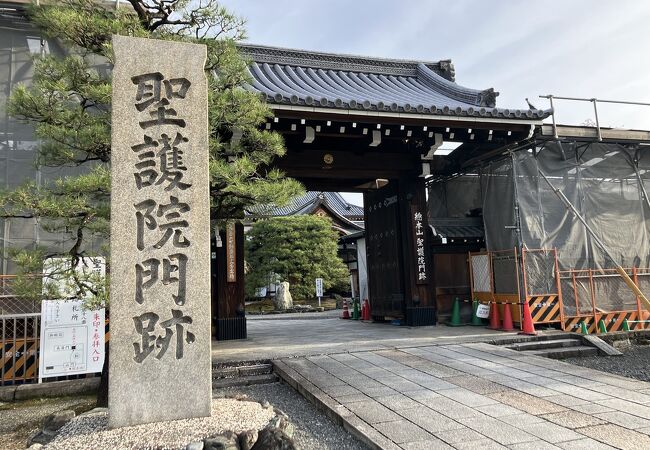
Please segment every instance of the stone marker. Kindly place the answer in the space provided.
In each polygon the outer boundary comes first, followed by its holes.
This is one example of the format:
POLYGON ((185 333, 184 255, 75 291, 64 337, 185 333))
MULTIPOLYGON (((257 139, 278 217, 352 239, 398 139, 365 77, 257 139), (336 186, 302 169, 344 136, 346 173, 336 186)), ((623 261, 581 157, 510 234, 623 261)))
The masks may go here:
POLYGON ((289 289, 290 283, 285 281, 280 283, 277 287, 276 294, 274 298, 274 306, 276 310, 285 310, 289 309, 293 307, 293 303, 291 294, 289 289))
POLYGON ((109 414, 110 428, 159 421, 209 416, 211 408, 210 251, 207 109, 207 84, 204 72, 207 48, 202 45, 117 36, 113 36, 115 65, 113 73, 112 121, 111 262, 109 414))

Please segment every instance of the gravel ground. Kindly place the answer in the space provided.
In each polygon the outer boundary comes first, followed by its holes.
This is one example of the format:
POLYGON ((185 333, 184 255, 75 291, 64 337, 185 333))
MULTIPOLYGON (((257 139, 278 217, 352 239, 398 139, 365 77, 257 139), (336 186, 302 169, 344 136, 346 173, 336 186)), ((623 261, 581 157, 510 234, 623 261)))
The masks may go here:
POLYGON ((619 348, 619 350, 625 354, 623 356, 603 357, 580 357, 568 358, 564 360, 566 362, 607 372, 637 379, 644 381, 650 381, 650 346, 646 345, 633 345, 626 348, 619 348))
POLYGON ((348 433, 341 427, 333 422, 292 388, 284 383, 267 384, 228 388, 214 391, 214 396, 222 396, 230 394, 246 394, 249 398, 261 402, 267 401, 272 405, 287 414, 295 429, 294 439, 302 450, 364 450, 368 447, 348 433))
POLYGON ((0 450, 24 450, 27 439, 31 432, 36 430, 45 416, 66 409, 72 409, 78 412, 86 411, 95 406, 95 396, 73 398, 68 397, 47 399, 38 399, 8 403, 0 403, 0 450))
POLYGON ((187 419, 154 423, 108 430, 108 418, 105 410, 91 413, 77 417, 63 427, 53 442, 44 447, 44 450, 127 450, 137 449, 141 450, 152 449, 160 450, 175 449, 183 449, 188 443, 201 440, 212 435, 217 435, 229 430, 237 433, 251 429, 263 429, 275 414, 272 408, 263 408, 261 403, 224 398, 213 399, 212 416, 207 418, 187 419))

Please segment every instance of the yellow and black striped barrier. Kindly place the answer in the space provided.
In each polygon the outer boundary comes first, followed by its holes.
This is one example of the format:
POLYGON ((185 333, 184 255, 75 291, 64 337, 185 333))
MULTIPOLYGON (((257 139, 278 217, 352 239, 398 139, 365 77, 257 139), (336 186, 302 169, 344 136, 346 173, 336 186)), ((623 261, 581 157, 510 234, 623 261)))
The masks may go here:
POLYGON ((530 296, 527 299, 533 322, 534 324, 545 323, 553 323, 561 321, 561 303, 557 294, 550 294, 546 295, 530 296))

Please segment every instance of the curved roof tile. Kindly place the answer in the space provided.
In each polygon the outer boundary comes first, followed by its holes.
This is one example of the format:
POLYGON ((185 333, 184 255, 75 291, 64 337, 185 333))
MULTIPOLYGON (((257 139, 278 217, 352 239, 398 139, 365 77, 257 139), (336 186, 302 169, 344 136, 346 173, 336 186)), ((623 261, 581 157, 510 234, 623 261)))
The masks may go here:
POLYGON ((304 213, 320 201, 327 204, 331 209, 341 216, 352 221, 362 221, 364 216, 364 212, 362 207, 348 203, 338 192, 328 192, 308 191, 302 196, 295 198, 287 205, 282 207, 278 207, 273 205, 262 205, 250 211, 250 216, 260 216, 265 217, 284 216, 300 214, 304 213))
POLYGON ((496 107, 496 97, 500 94, 492 89, 479 90, 463 87, 454 82, 455 73, 451 61, 427 62, 372 58, 241 44, 239 49, 250 61, 249 70, 253 80, 247 89, 264 94, 269 103, 315 106, 353 110, 366 110, 456 116, 493 117, 507 119, 541 119, 550 116, 550 110, 536 110, 504 109, 496 107))

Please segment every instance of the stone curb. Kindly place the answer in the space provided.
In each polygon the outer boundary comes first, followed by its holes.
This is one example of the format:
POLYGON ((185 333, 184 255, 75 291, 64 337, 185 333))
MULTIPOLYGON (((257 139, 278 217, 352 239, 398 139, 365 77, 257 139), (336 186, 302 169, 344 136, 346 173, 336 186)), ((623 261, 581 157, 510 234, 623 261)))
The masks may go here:
POLYGON ((273 360, 274 372, 282 379, 328 416, 332 420, 358 439, 374 450, 400 450, 400 447, 395 444, 353 413, 292 369, 281 360, 273 360))
POLYGON ((100 380, 98 377, 83 379, 59 381, 36 384, 27 384, 16 386, 10 386, 0 387, 0 401, 7 402, 11 402, 35 398, 52 397, 57 397, 84 394, 91 394, 96 392, 99 386, 100 380))

